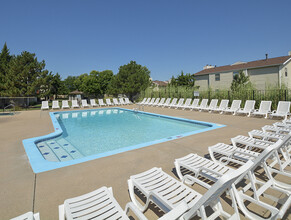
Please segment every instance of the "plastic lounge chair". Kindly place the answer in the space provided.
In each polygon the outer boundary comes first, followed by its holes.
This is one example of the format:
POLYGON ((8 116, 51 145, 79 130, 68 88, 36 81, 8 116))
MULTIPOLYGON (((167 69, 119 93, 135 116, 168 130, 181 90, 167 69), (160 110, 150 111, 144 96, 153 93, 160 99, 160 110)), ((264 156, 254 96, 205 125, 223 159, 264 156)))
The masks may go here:
POLYGON ((75 108, 79 108, 80 107, 77 101, 78 100, 72 100, 72 106, 70 107, 75 108))
POLYGON ((198 106, 199 102, 199 99, 194 99, 191 105, 187 107, 183 108, 186 109, 191 109, 198 106))
POLYGON ((32 212, 28 212, 24 214, 17 217, 10 219, 13 220, 39 220, 40 218, 40 217, 39 213, 35 213, 35 214, 32 212))
POLYGON ((202 108, 206 108, 208 101, 208 99, 202 99, 202 100, 199 106, 195 107, 191 107, 191 112, 193 110, 197 110, 201 111, 202 108))
POLYGON ((266 125, 262 127, 262 130, 265 132, 273 132, 279 134, 287 134, 291 132, 291 127, 287 126, 289 127, 284 126, 286 127, 278 126, 280 127, 276 126, 266 125))
POLYGON ((98 103, 97 105, 95 99, 90 99, 90 105, 93 107, 98 107, 98 103))
POLYGON ((165 102, 163 104, 159 105, 158 106, 163 108, 169 105, 171 100, 171 98, 167 98, 165 102))
POLYGON ((151 100, 151 98, 147 98, 145 102, 140 104, 141 105, 147 105, 151 100))
POLYGON ((134 104, 128 99, 130 98, 125 98, 125 103, 128 104, 134 104))
POLYGON ((84 99, 82 100, 81 101, 81 107, 84 108, 89 108, 90 107, 87 102, 88 101, 84 99))
MULTIPOLYGON (((224 210, 220 202, 219 198, 223 193, 228 191, 231 186, 240 176, 245 174, 254 162, 250 161, 233 173, 232 172, 221 177, 203 196, 197 192, 163 172, 161 168, 154 168, 139 174, 130 177, 128 181, 130 197, 134 204, 142 211, 146 210, 151 201, 166 213, 174 208, 182 202, 186 202, 189 208, 189 210, 179 219, 191 219, 195 216, 199 216, 203 219, 215 219, 219 216, 230 219, 230 218, 239 219, 239 212, 234 201, 234 206, 235 212, 232 216, 224 210), (141 192, 146 198, 146 202, 144 206, 139 203, 136 199, 134 193, 135 188, 141 192), (210 207, 214 210, 213 211, 210 216, 206 216, 205 208, 210 207)), ((230 193, 233 200, 236 201, 234 199, 233 193, 230 193)))
POLYGON ((189 107, 191 104, 192 99, 191 98, 187 98, 189 99, 186 99, 185 103, 180 106, 181 109, 185 110, 185 108, 189 107))
POLYGON ((164 104, 165 100, 165 98, 161 98, 159 102, 160 103, 154 104, 153 105, 153 106, 158 107, 160 105, 164 104))
POLYGON ((69 109, 70 107, 68 103, 68 100, 63 100, 62 103, 62 109, 69 109))
POLYGON ((151 105, 154 103, 156 98, 152 98, 146 105, 150 106, 151 105))
POLYGON ((222 100, 221 101, 219 107, 215 108, 209 111, 212 112, 212 111, 215 112, 220 112, 220 114, 222 114, 224 110, 228 108, 228 106, 229 100, 224 99, 222 100))
POLYGON ((234 115, 236 114, 236 110, 237 112, 240 108, 241 102, 241 100, 233 100, 232 104, 230 108, 225 108, 227 109, 223 110, 223 113, 232 113, 234 115))
POLYGON ((271 107, 272 101, 261 101, 259 109, 255 109, 251 114, 251 116, 265 116, 265 118, 267 118, 269 113, 271 113, 271 107))
POLYGON ((41 110, 49 110, 49 106, 48 101, 42 101, 41 110))
POLYGON ((52 109, 60 109, 59 103, 60 102, 56 100, 52 102, 52 109))
POLYGON ((160 99, 161 98, 156 98, 156 100, 151 104, 148 105, 153 106, 159 103, 160 99))
POLYGON ((104 99, 98 99, 98 103, 100 107, 101 106, 102 108, 102 106, 106 106, 106 105, 103 100, 104 99))
POLYGON ((173 98, 170 104, 166 106, 166 107, 170 108, 176 105, 177 103, 178 98, 177 100, 177 98, 173 98))
POLYGON ((250 114, 254 111, 255 101, 253 100, 247 100, 243 109, 239 109, 236 113, 237 114, 246 114, 249 118, 250 116, 250 114))
POLYGON ((288 114, 289 116, 290 110, 290 102, 280 101, 279 101, 277 109, 270 113, 269 117, 271 118, 276 117, 283 117, 286 121, 288 114))
POLYGON ((180 98, 177 104, 172 106, 173 108, 177 109, 182 106, 184 102, 184 98, 180 98))
POLYGON ((255 148, 262 149, 262 150, 266 148, 274 143, 273 141, 268 141, 255 138, 245 136, 241 135, 239 135, 231 139, 232 145, 237 147, 246 146, 243 148, 251 150, 255 148))
POLYGON ((140 219, 145 220, 147 219, 132 202, 127 203, 125 210, 122 209, 113 196, 112 188, 102 187, 94 191, 74 198, 72 198, 65 200, 64 204, 59 206, 59 220, 63 220, 68 219, 66 220, 79 219, 130 219, 126 214, 130 210, 140 219))
POLYGON ((113 104, 112 104, 110 99, 109 99, 104 100, 106 101, 107 106, 113 106, 113 104))
MULTIPOLYGON (((284 142, 281 140, 265 149, 259 156, 255 158, 251 167, 247 172, 247 176, 244 177, 250 181, 241 191, 236 189, 235 185, 232 185, 232 189, 235 195, 239 207, 248 219, 261 219, 257 214, 248 210, 245 202, 247 201, 263 207, 271 212, 271 217, 267 219, 273 219, 282 218, 287 211, 291 203, 290 191, 280 187, 271 175, 268 169, 266 162, 273 154, 284 142), (265 182, 255 177, 255 171, 259 166, 264 168, 267 173, 267 181, 265 182), (273 197, 268 197, 267 191, 269 189, 275 190, 286 195, 285 200, 273 197), (260 198, 262 195, 270 198, 281 205, 280 209, 264 202, 260 198), (244 193, 251 190, 251 195, 244 193)), ((206 188, 210 188, 209 183, 196 179, 200 176, 215 182, 223 175, 228 173, 235 174, 236 171, 234 171, 230 168, 222 164, 217 163, 197 155, 189 155, 176 161, 176 167, 178 174, 180 171, 181 178, 186 179, 187 183, 192 184, 196 182, 206 188), (189 174, 183 176, 181 172, 181 167, 190 171, 193 172, 195 177, 189 174)), ((238 178, 236 182, 237 183, 242 179, 238 178)))
MULTIPOLYGON (((135 104, 144 104, 142 103, 146 102, 147 98, 145 98, 140 102, 135 104)), ((117 100, 117 99, 116 98, 116 100, 117 100)))
POLYGON ((119 103, 122 105, 126 105, 123 99, 124 98, 119 98, 119 103))
MULTIPOLYGON (((208 148, 209 154, 212 160, 225 164, 228 164, 228 162, 233 162, 237 163, 236 161, 238 160, 242 162, 245 162, 249 160, 253 160, 260 155, 261 151, 254 151, 254 148, 250 148, 248 149, 239 147, 238 148, 236 144, 232 146, 226 144, 220 143, 215 145, 208 148)), ((288 172, 284 170, 287 166, 291 166, 291 161, 289 149, 288 149, 290 141, 290 134, 283 139, 282 146, 278 147, 275 159, 276 161, 272 162, 269 166, 273 169, 276 164, 278 163, 279 171, 284 173, 288 172), (281 154, 281 157, 278 155, 281 154)), ((261 149, 265 149, 270 146, 274 144, 273 142, 266 143, 260 142, 262 143, 258 142, 251 146, 261 149)), ((243 144, 249 144, 248 142, 243 144)), ((279 173, 278 170, 275 172, 279 173)), ((289 176, 291 177, 291 172, 289 176)))
POLYGON ((114 105, 118 105, 116 106, 120 105, 120 104, 116 98, 113 98, 113 101, 114 105))
POLYGON ((218 99, 212 99, 209 105, 209 106, 204 107, 204 109, 202 106, 200 110, 203 111, 210 111, 216 108, 217 107, 218 99))
POLYGON ((280 139, 285 139, 283 138, 287 135, 282 134, 278 134, 273 132, 265 132, 261 130, 257 130, 255 129, 249 132, 248 133, 251 138, 256 138, 261 139, 267 141, 276 141, 280 139))

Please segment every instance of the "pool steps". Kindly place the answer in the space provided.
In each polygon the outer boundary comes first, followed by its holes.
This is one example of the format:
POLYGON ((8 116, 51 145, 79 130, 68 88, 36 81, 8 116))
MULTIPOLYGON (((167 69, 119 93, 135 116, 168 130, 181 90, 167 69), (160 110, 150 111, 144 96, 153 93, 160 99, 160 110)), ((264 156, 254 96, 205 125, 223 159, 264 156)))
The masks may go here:
POLYGON ((82 158, 83 156, 81 152, 80 152, 71 144, 65 139, 61 138, 57 140, 48 140, 41 142, 37 143, 37 146, 42 155, 46 160, 54 162, 61 162, 75 159, 82 158))

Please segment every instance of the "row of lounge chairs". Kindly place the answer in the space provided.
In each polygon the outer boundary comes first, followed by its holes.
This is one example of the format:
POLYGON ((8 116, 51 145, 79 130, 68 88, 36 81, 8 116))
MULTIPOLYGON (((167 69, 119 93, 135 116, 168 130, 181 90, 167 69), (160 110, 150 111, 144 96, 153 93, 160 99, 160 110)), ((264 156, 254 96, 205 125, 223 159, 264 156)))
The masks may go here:
MULTIPOLYGON (((130 219, 126 214, 131 210, 138 219, 147 219, 142 212, 152 207, 157 207, 165 213, 159 220, 172 219, 191 219, 198 215, 201 219, 214 219, 221 217, 228 219, 240 219, 240 212, 248 219, 284 219, 290 210, 291 202, 291 183, 282 182, 274 173, 291 179, 291 172, 286 168, 291 166, 290 146, 291 136, 291 120, 284 121, 265 126, 260 130, 254 130, 249 133, 249 137, 240 135, 231 139, 232 145, 220 143, 208 148, 211 160, 192 153, 175 160, 174 164, 180 181, 164 172, 161 168, 154 168, 139 174, 131 176, 128 181, 129 194, 132 201, 127 204, 124 211, 114 197, 111 187, 102 187, 88 194, 65 200, 64 204, 59 206, 59 219, 130 219), (262 218, 256 210, 251 210, 247 207, 252 204, 269 211, 269 216, 262 218), (225 210, 221 202, 222 197, 230 201, 234 211, 230 213, 225 210), (203 195, 190 187, 197 184, 208 190, 203 195), (135 194, 142 194, 144 204, 140 203, 135 194), (269 190, 279 192, 279 198, 273 193, 269 194, 269 190), (272 204, 267 203, 266 197, 272 204), (151 202, 155 206, 148 206, 151 202)), ((32 217, 34 213, 30 212, 17 219, 24 219, 25 215, 32 217)))
MULTIPOLYGON (((124 98, 119 98, 119 101, 117 98, 113 98, 112 100, 113 102, 112 104, 110 99, 105 99, 106 103, 104 103, 103 99, 98 99, 98 105, 95 100, 96 99, 90 99, 90 104, 87 103, 87 100, 83 99, 82 101, 81 99, 81 107, 83 108, 103 106, 112 106, 117 105, 115 106, 124 105, 128 105, 133 103, 127 98, 123 99, 124 98)), ((42 101, 41 111, 42 110, 47 110, 49 109, 49 105, 48 101, 42 101)), ((68 101, 69 100, 63 100, 62 103, 62 109, 69 109, 70 107, 68 101)), ((60 109, 59 101, 56 100, 52 102, 52 109, 60 109)), ((79 105, 77 100, 72 100, 72 103, 71 108, 80 108, 80 105, 79 105)))
POLYGON ((271 107, 272 101, 261 101, 259 109, 255 109, 255 100, 246 100, 244 108, 241 108, 241 100, 233 100, 233 101, 230 107, 228 108, 229 100, 222 99, 218 106, 218 99, 212 99, 208 106, 208 99, 202 99, 199 105, 199 99, 194 99, 192 103, 192 98, 188 98, 184 103, 184 98, 180 98, 179 100, 176 98, 171 99, 171 98, 146 98, 141 102, 136 104, 157 107, 161 107, 166 108, 164 107, 179 109, 177 108, 202 111, 216 112, 225 113, 232 113, 233 115, 237 115, 244 114, 248 116, 265 116, 265 118, 279 117, 284 117, 285 119, 289 116, 290 112, 290 101, 279 101, 278 105, 277 110, 271 112, 271 107))

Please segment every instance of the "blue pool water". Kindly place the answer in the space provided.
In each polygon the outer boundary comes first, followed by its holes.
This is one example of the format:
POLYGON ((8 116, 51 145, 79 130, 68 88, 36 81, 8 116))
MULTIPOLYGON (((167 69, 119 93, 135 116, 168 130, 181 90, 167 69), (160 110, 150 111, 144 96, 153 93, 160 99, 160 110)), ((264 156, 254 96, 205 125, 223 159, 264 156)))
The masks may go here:
POLYGON ((41 172, 52 169, 48 167, 55 167, 53 169, 98 158, 150 145, 183 137, 189 135, 218 128, 224 126, 215 124, 171 117, 116 108, 102 109, 50 113, 55 129, 55 133, 45 137, 23 140, 24 145, 29 157, 33 170, 41 172), (33 144, 35 149, 31 150, 33 144), (36 161, 32 162, 36 156, 36 161))

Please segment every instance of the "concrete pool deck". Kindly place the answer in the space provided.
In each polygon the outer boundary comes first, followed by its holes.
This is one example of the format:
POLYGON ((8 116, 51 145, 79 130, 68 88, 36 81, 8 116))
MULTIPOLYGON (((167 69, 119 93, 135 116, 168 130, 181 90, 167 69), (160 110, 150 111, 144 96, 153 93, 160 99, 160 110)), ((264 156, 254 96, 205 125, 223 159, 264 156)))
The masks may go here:
MULTIPOLYGON (((227 125, 226 127, 177 139, 171 141, 126 152, 46 172, 35 175, 32 171, 22 143, 23 139, 44 135, 53 132, 53 126, 48 111, 42 111, 36 110, 19 112, 13 116, 0 116, 0 138, 1 142, 0 147, 0 185, 1 189, 0 196, 0 213, 1 219, 8 219, 19 215, 29 211, 40 212, 40 219, 58 219, 58 205, 62 204, 65 199, 81 195, 94 190, 102 186, 111 186, 115 197, 123 209, 126 203, 130 201, 128 191, 127 180, 130 176, 144 171, 153 167, 160 167, 166 172, 172 176, 177 178, 173 172, 175 159, 186 155, 189 153, 196 153, 202 156, 208 153, 207 147, 215 144, 221 142, 230 144, 230 138, 239 135, 247 135, 247 132, 253 129, 259 129, 263 126, 277 121, 260 118, 251 118, 240 116, 213 114, 205 112, 187 111, 164 108, 145 107, 145 111, 172 116, 215 123, 227 125)), ((157 218, 150 208, 145 214, 150 218, 157 218)), ((133 109, 134 105, 123 107, 133 109)), ((291 218, 290 210, 287 218, 291 218)))

